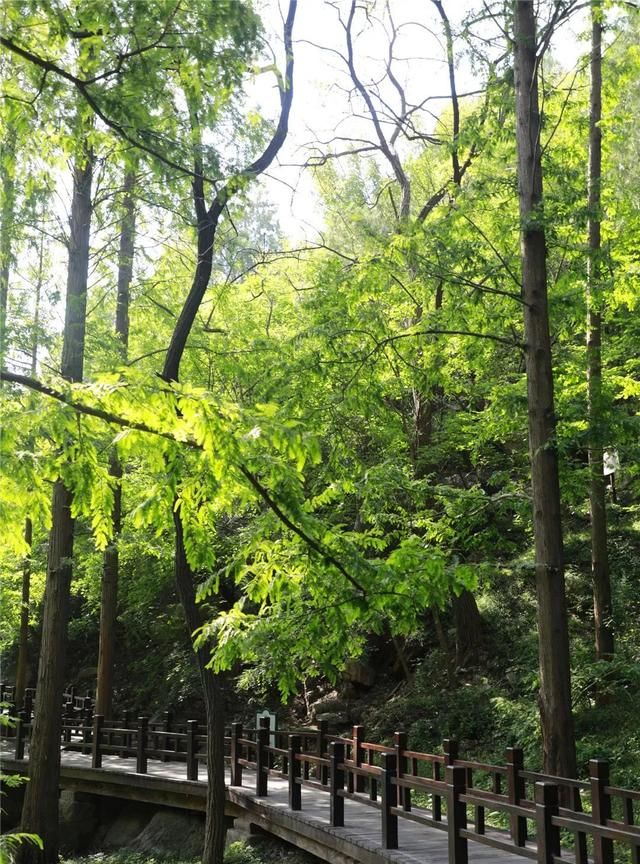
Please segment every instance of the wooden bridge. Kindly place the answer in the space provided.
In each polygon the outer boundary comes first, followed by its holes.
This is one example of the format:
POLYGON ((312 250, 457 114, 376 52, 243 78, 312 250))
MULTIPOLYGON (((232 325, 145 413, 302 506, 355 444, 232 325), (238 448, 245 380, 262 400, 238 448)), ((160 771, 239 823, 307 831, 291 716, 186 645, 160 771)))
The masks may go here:
MULTIPOLYGON (((505 765, 474 762, 460 758, 456 741, 446 740, 439 755, 409 750, 406 733, 396 732, 392 747, 366 741, 363 726, 354 726, 350 737, 328 735, 326 724, 295 730, 271 730, 266 720, 253 730, 234 722, 225 738, 227 770, 227 816, 242 819, 330 862, 419 864, 520 864, 522 858, 545 864, 614 864, 614 860, 640 864, 640 791, 610 786, 608 763, 592 759, 588 781, 550 776, 525 769, 520 748, 509 748, 505 765)), ((65 704, 61 745, 61 787, 73 790, 200 811, 206 810, 206 739, 196 721, 174 724, 167 714, 161 723, 152 723, 145 717, 107 721, 91 712, 91 700, 68 696, 65 704)), ((27 702, 2 750, 3 771, 26 773, 34 696, 27 693, 27 702)))

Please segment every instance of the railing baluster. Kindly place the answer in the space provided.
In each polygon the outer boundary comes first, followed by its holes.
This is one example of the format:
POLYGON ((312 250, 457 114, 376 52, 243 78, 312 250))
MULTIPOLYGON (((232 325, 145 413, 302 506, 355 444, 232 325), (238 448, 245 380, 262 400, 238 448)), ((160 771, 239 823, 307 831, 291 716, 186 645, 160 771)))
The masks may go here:
POLYGON ((242 737, 242 724, 238 722, 232 723, 231 745, 231 769, 230 786, 242 786, 242 781, 243 767, 240 763, 242 746, 239 741, 242 737))
MULTIPOLYGON (((377 781, 374 776, 369 776, 369 799, 373 801, 377 801, 377 781)), ((371 749, 367 749, 367 763, 370 767, 375 765, 375 752, 371 749)))
POLYGON ((142 774, 147 774, 147 753, 148 731, 148 717, 138 717, 137 738, 136 761, 136 772, 142 774))
POLYGON ((345 783, 344 768, 345 747, 343 742, 331 742, 329 746, 330 770, 330 824, 334 827, 344 827, 344 799, 343 795, 345 783))
MULTIPOLYGON (((394 744, 396 752, 396 770, 398 780, 404 776, 407 765, 407 758, 403 755, 407 748, 407 733, 403 731, 396 731, 394 734, 394 744)), ((408 787, 398 787, 397 794, 399 805, 407 812, 411 811, 411 791, 408 787)))
POLYGON ((27 721, 25 712, 20 712, 16 722, 15 731, 15 759, 20 760, 24 759, 25 747, 25 741, 26 725, 27 721))
POLYGON ((448 856, 449 864, 468 864, 468 846, 467 839, 461 836, 461 831, 466 829, 467 824, 466 805, 460 800, 460 796, 464 794, 466 790, 465 780, 466 776, 465 770, 462 766, 447 765, 445 771, 445 778, 447 789, 447 815, 448 837, 448 856))
POLYGON ((186 754, 187 774, 187 779, 191 781, 198 781, 198 770, 197 745, 196 736, 198 733, 198 722, 195 720, 187 720, 186 754))
MULTIPOLYGON (((129 755, 126 748, 131 748, 131 742, 130 737, 125 731, 122 735, 122 742, 123 748, 120 752, 120 758, 125 758, 129 755)), ((123 710, 122 728, 126 730, 130 727, 130 710, 123 710)))
POLYGON ((537 858, 538 864, 554 864, 554 857, 560 856, 561 850, 559 829, 553 823, 553 818, 557 816, 559 807, 558 787, 554 784, 545 782, 536 782, 535 788, 536 837, 537 841, 537 858))
MULTIPOLYGON (((171 711, 164 711, 163 716, 162 727, 164 731, 168 732, 171 730, 172 722, 172 715, 171 711)), ((165 751, 169 749, 169 739, 167 735, 162 735, 159 740, 161 749, 165 751)), ((160 760, 163 762, 171 761, 169 755, 165 753, 160 755, 160 760)))
MULTIPOLYGON (((321 720, 317 722, 317 755, 321 758, 326 755, 326 738, 328 731, 328 722, 325 720, 321 720)), ((324 785, 328 785, 328 778, 329 774, 327 765, 320 765, 316 773, 317 779, 324 785)))
MULTIPOLYGON (((606 760, 598 759, 593 759, 589 761, 591 796, 592 820, 595 824, 606 825, 611 816, 611 797, 605 793, 605 787, 609 785, 609 764, 606 760)), ((593 838, 593 855, 595 864, 613 864, 613 842, 608 838, 603 837, 596 833, 593 838)))
POLYGON ((289 806, 292 811, 300 811, 302 806, 301 803, 301 793, 302 789, 300 781, 301 777, 301 764, 297 757, 298 757, 301 751, 301 736, 296 734, 289 735, 288 742, 288 792, 289 806))
POLYGON ((260 724, 256 734, 256 795, 260 797, 268 795, 267 755, 266 748, 268 745, 270 728, 268 718, 260 718, 260 724))
POLYGON ((104 723, 104 716, 95 714, 93 717, 92 738, 92 767, 97 769, 102 767, 101 737, 104 723))
MULTIPOLYGON (((442 821, 442 800, 440 795, 433 793, 432 796, 432 816, 435 821, 442 821)), ((436 781, 441 781, 441 766, 439 762, 434 761, 432 764, 433 779, 436 781)))
POLYGON ((382 846, 386 849, 398 849, 398 815, 390 811, 397 806, 397 794, 398 788, 394 781, 396 777, 396 755, 392 753, 382 753, 382 785, 381 794, 382 832, 382 846))
MULTIPOLYGON (((352 729, 352 759, 356 767, 361 767, 363 760, 363 753, 362 744, 364 740, 364 726, 360 725, 355 725, 352 729)), ((361 793, 365 792, 365 776, 355 774, 355 778, 350 774, 349 781, 349 791, 361 793)))
MULTIPOLYGON (((506 750, 507 766, 507 789, 508 803, 517 807, 525 796, 525 781, 521 774, 524 769, 523 750, 518 747, 511 747, 506 750)), ((525 818, 515 815, 510 815, 510 828, 512 840, 517 847, 525 847, 527 835, 527 826, 525 818)))

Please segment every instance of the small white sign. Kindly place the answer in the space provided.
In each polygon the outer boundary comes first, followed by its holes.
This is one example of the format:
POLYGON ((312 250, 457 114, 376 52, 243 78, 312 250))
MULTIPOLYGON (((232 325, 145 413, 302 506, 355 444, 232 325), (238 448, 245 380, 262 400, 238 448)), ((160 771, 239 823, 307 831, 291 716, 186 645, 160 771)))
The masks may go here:
MULTIPOLYGON (((269 722, 269 729, 274 733, 277 729, 277 715, 271 712, 267 709, 265 709, 256 713, 256 728, 260 728, 260 720, 263 718, 268 718, 269 722)), ((271 733, 269 746, 276 747, 276 736, 271 733)))
POLYGON ((604 476, 609 476, 620 469, 620 461, 618 451, 614 450, 609 451, 605 450, 603 454, 603 470, 604 476))

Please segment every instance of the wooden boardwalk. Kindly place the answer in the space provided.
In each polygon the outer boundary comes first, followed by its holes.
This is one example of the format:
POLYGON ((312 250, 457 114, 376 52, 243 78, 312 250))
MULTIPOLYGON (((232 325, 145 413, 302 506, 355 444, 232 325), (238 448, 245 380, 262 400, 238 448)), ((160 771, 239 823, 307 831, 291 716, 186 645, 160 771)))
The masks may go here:
MULTIPOLYGON (((521 748, 508 747, 504 764, 479 763, 461 758, 456 740, 444 740, 441 753, 426 753, 410 750, 406 732, 396 732, 390 745, 365 741, 363 726, 354 726, 349 737, 330 735, 325 722, 298 730, 274 730, 263 717, 257 728, 247 729, 235 721, 224 739, 227 773, 226 816, 242 820, 335 864, 419 864, 518 864, 524 860, 545 864, 614 864, 617 856, 626 864, 640 864, 640 790, 611 785, 608 762, 596 758, 589 762, 589 780, 557 777, 526 769, 521 748)), ((70 790, 204 812, 207 793, 205 764, 209 741, 195 720, 176 723, 168 711, 159 722, 125 714, 111 721, 94 714, 90 698, 71 695, 64 700, 61 747, 61 786, 70 790)), ((2 768, 8 772, 26 773, 35 694, 28 694, 10 738, 2 744, 2 768)))
MULTIPOLYGON (((295 812, 288 807, 288 779, 270 776, 267 796, 256 796, 255 771, 245 770, 242 787, 227 785, 228 815, 244 820, 330 862, 362 862, 368 864, 391 862, 398 864, 448 864, 448 833, 401 819, 398 850, 383 849, 379 811, 355 800, 345 800, 344 827, 331 827, 330 822, 330 799, 326 791, 302 787, 302 810, 295 812)), ((139 800, 148 800, 195 810, 205 810, 206 781, 187 781, 185 764, 148 759, 146 775, 136 773, 136 759, 111 755, 103 757, 102 769, 91 768, 91 755, 63 750, 61 757, 61 786, 66 788, 139 800)), ((474 864, 522 864, 522 857, 470 843, 468 860, 474 864)), ((2 742, 2 770, 26 773, 28 760, 15 760, 8 742, 2 742)), ((426 811, 414 808, 416 814, 431 815, 426 811)), ((231 781, 227 771, 227 784, 231 781)))

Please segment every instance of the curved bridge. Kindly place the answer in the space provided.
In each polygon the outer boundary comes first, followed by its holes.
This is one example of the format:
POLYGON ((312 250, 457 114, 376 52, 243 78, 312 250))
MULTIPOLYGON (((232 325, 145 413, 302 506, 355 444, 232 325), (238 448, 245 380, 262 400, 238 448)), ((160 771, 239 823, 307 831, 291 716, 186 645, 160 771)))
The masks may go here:
MULTIPOLYGON (((315 728, 273 731, 264 720, 257 729, 245 730, 235 722, 227 738, 227 816, 241 819, 330 862, 373 864, 390 861, 405 864, 519 864, 524 857, 541 863, 614 864, 614 859, 640 864, 640 791, 610 786, 607 762, 591 760, 589 781, 553 777, 524 769, 521 749, 509 748, 505 765, 473 762, 459 758, 456 741, 445 741, 440 755, 408 750, 405 733, 396 733, 393 747, 365 741, 363 726, 354 726, 351 737, 330 736, 325 723, 315 728)), ((207 741, 195 722, 150 724, 147 719, 106 721, 91 714, 86 702, 80 707, 67 704, 61 744, 61 786, 70 790, 200 811, 206 810, 205 762, 207 741)), ((22 711, 12 737, 3 741, 2 771, 28 773, 28 744, 32 719, 22 711)))

